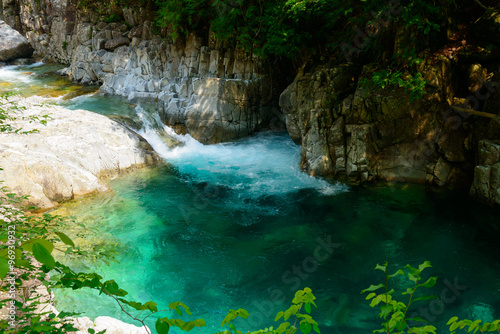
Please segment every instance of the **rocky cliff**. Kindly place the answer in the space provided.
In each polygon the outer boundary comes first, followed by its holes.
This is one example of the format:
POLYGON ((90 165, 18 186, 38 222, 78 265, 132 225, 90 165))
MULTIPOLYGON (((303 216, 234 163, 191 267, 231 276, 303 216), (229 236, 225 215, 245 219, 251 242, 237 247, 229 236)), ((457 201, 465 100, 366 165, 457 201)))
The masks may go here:
POLYGON ((385 180, 407 182, 417 182, 468 188, 473 183, 471 194, 492 203, 497 203, 500 190, 498 183, 498 140, 500 136, 500 111, 498 107, 500 100, 500 84, 490 79, 500 77, 499 62, 459 64, 443 57, 434 60, 428 60, 420 66, 420 71, 428 82, 427 93, 420 99, 411 102, 409 94, 402 89, 387 90, 370 87, 364 78, 369 78, 377 68, 371 64, 360 67, 352 64, 311 66, 303 68, 289 87, 281 94, 280 105, 286 116, 286 127, 295 142, 302 145, 301 168, 312 175, 344 175, 357 180, 385 180), (484 112, 475 112, 480 108, 484 112))
MULTIPOLYGON (((209 34, 201 37, 193 33, 173 43, 165 31, 155 30, 150 13, 141 8, 122 8, 123 21, 110 23, 106 13, 79 7, 79 2, 71 0, 4 0, 3 5, 3 19, 26 35, 39 56, 68 65, 67 73, 76 82, 101 84, 100 93, 124 95, 133 100, 154 103, 164 123, 171 126, 179 133, 187 133, 204 143, 215 143, 243 137, 263 129, 280 127, 282 118, 286 119, 286 128, 296 143, 302 145, 301 164, 303 170, 313 175, 324 176, 346 176, 355 180, 389 180, 466 187, 474 183, 471 194, 489 202, 498 202, 495 158, 484 158, 485 147, 492 147, 498 139, 500 96, 498 80, 500 76, 500 55, 496 31, 500 31, 496 13, 479 20, 471 30, 475 40, 488 46, 483 48, 456 39, 436 54, 427 54, 418 69, 428 82, 427 92, 421 99, 412 101, 408 92, 402 89, 387 90, 368 86, 367 82, 380 65, 360 61, 342 64, 320 60, 306 62, 293 81, 278 98, 281 109, 276 109, 280 84, 272 70, 255 56, 223 45, 209 34)), ((395 49, 401 46, 403 33, 396 36, 395 49)))
POLYGON ((123 8, 124 23, 105 23, 109 19, 101 13, 78 7, 73 0, 20 0, 10 7, 4 2, 4 19, 24 32, 39 56, 48 61, 60 62, 69 66, 68 74, 73 80, 83 83, 96 83, 102 85, 99 93, 124 95, 135 101, 145 101, 155 103, 163 121, 180 133, 188 133, 203 143, 216 143, 243 137, 268 127, 271 121, 276 124, 277 111, 273 102, 272 82, 259 59, 242 51, 221 46, 214 40, 205 40, 192 34, 174 43, 153 34, 153 28, 147 12, 139 8, 123 8))

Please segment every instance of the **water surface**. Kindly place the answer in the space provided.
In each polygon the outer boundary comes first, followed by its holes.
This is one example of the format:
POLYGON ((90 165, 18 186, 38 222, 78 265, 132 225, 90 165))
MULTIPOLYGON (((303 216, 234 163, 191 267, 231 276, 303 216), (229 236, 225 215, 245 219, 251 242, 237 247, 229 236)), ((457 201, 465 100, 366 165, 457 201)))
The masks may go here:
MULTIPOLYGON (((383 280, 381 272, 373 270, 374 265, 388 260, 393 268, 430 260, 434 266, 429 273, 440 277, 432 292, 440 299, 415 306, 416 315, 432 321, 444 334, 447 320, 453 316, 490 320, 500 317, 500 282, 499 211, 472 201, 465 193, 446 191, 419 185, 385 184, 365 186, 346 186, 331 180, 310 177, 299 170, 300 150, 285 133, 266 133, 235 142, 208 146, 202 145, 188 136, 177 136, 159 122, 153 107, 133 105, 118 97, 82 96, 59 102, 70 108, 90 110, 125 120, 134 126, 168 162, 165 166, 129 174, 111 181, 113 191, 63 206, 58 212, 74 216, 95 232, 86 234, 87 241, 76 240, 90 248, 97 245, 116 250, 120 264, 103 265, 101 261, 73 263, 77 268, 100 271, 107 278, 114 279, 137 301, 153 300, 163 308, 173 301, 181 301, 190 306, 194 316, 206 318, 209 328, 207 333, 216 331, 228 310, 241 307, 250 311, 251 317, 238 323, 241 329, 255 329, 271 325, 276 313, 287 308, 297 288, 311 287, 317 298, 318 309, 312 311, 323 333, 366 333, 378 327, 377 312, 369 307, 360 291, 383 280), (171 149, 162 141, 167 132, 185 145, 171 149)), ((107 315, 130 321, 114 302, 87 291, 61 291, 56 293, 58 309, 78 311, 92 317, 107 315)), ((397 288, 406 289, 407 283, 399 278, 390 282, 397 288)), ((27 74, 31 84, 40 84, 31 74, 27 74)), ((168 311, 159 316, 176 316, 168 311)), ((7 71, 25 71, 21 68, 11 68, 7 71)), ((154 328, 154 318, 149 323, 154 328)))

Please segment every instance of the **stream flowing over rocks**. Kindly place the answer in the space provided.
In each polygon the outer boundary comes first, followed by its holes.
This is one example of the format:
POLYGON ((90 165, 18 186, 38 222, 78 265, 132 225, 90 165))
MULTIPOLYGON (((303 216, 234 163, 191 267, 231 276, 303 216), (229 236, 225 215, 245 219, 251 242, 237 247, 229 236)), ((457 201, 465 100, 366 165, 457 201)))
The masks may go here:
POLYGON ((10 105, 16 105, 15 121, 11 122, 14 129, 22 129, 18 133, 0 134, 0 165, 3 169, 0 173, 0 179, 4 181, 2 185, 19 194, 30 195, 28 203, 45 210, 54 207, 58 203, 109 189, 104 180, 129 170, 159 163, 161 159, 144 139, 135 133, 107 117, 83 110, 71 110, 48 104, 45 99, 38 97, 23 98, 19 97, 11 97, 8 102, 3 102, 3 107, 8 109, 10 105), (48 115, 46 126, 32 119, 36 118, 42 120, 48 115), (34 133, 22 134, 32 130, 38 130, 34 133))
MULTIPOLYGON (((220 42, 209 32, 204 36, 191 33, 175 42, 168 36, 168 30, 155 28, 146 10, 141 8, 122 8, 123 22, 106 23, 102 13, 79 7, 69 0, 20 0, 3 4, 3 20, 25 34, 39 57, 68 65, 65 73, 73 80, 81 83, 101 85, 98 93, 122 95, 137 103, 144 101, 155 104, 162 122, 181 134, 188 134, 206 145, 245 137, 261 130, 282 128, 284 124, 295 142, 302 145, 301 168, 310 175, 345 177, 357 181, 385 180, 403 182, 415 182, 468 189, 473 185, 471 195, 491 203, 498 203, 497 169, 495 163, 484 165, 484 140, 495 144, 499 142, 500 72, 500 58, 495 54, 474 53, 464 48, 458 59, 441 56, 427 59, 419 66, 419 71, 427 81, 426 93, 420 100, 412 101, 404 89, 385 90, 367 86, 365 82, 379 69, 376 64, 331 64, 326 60, 307 61, 291 83, 283 84, 279 71, 258 57, 220 42), (488 119, 456 109, 479 109, 494 116, 488 119)), ((478 25, 482 31, 498 31, 498 19, 483 19, 478 25)), ((478 40, 498 45, 496 38, 485 35, 478 40)))

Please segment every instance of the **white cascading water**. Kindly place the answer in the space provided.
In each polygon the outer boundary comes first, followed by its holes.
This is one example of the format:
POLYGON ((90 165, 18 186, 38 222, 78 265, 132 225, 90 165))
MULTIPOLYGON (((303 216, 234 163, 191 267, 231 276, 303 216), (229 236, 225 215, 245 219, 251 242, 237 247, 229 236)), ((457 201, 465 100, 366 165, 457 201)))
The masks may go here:
POLYGON ((346 191, 347 187, 338 183, 333 185, 324 180, 307 175, 299 170, 300 147, 294 144, 286 134, 268 133, 261 133, 256 136, 233 142, 210 145, 204 145, 194 139, 189 135, 178 135, 170 127, 163 125, 156 112, 149 113, 138 104, 136 111, 144 127, 139 132, 151 145, 160 156, 177 167, 181 173, 189 174, 194 182, 207 182, 213 185, 225 187, 237 192, 239 197, 255 199, 271 195, 281 195, 304 189, 315 189, 326 196, 346 191), (161 131, 174 138, 183 144, 172 149, 162 140, 161 131))

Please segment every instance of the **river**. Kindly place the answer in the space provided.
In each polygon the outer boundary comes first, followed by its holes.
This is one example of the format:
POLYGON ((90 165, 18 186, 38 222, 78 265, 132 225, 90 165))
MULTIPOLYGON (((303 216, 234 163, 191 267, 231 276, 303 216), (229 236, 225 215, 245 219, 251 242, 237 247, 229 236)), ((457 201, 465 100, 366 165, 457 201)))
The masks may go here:
MULTIPOLYGON (((297 289, 310 287, 317 298, 317 307, 311 314, 319 322, 322 333, 366 333, 379 327, 378 309, 371 309, 360 291, 370 285, 384 282, 382 272, 373 270, 377 263, 388 261, 392 272, 408 263, 415 266, 428 259, 434 266, 425 272, 439 277, 436 286, 429 292, 438 298, 415 305, 414 314, 430 321, 443 333, 447 331, 446 321, 452 316, 489 321, 500 317, 500 237, 499 210, 472 201, 465 193, 417 185, 397 184, 346 185, 333 180, 310 177, 299 170, 300 150, 285 133, 269 132, 233 142, 206 146, 187 136, 180 136, 161 124, 152 106, 131 104, 123 98, 88 94, 91 89, 72 84, 51 73, 58 67, 38 64, 28 66, 8 66, 0 69, 0 90, 19 90, 24 94, 51 95, 54 102, 73 109, 84 109, 112 116, 126 117, 140 126, 139 132, 167 162, 164 166, 130 173, 110 181, 113 191, 63 205, 55 212, 73 216, 94 233, 87 233, 89 247, 96 245, 115 250, 120 263, 84 262, 73 263, 77 268, 95 270, 116 281, 137 301, 153 300, 163 308, 173 301, 181 301, 191 307, 193 315, 207 320, 206 334, 220 330, 219 325, 229 309, 246 308, 251 317, 236 323, 241 329, 256 329, 272 325, 276 313, 287 308, 297 289), (184 145, 170 149, 161 138, 168 132, 184 145)), ((87 291, 57 291, 57 307, 92 317, 107 315, 130 321, 119 309, 115 302, 87 291)), ((411 285, 399 277, 390 282, 402 291, 411 285)), ((159 316, 175 316, 171 311, 159 316)), ((149 325, 154 328, 154 319, 150 317, 149 325)), ((408 296, 399 296, 405 302, 408 296)))

